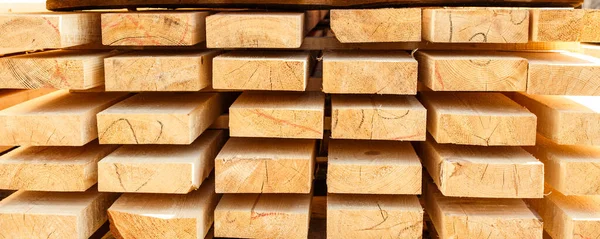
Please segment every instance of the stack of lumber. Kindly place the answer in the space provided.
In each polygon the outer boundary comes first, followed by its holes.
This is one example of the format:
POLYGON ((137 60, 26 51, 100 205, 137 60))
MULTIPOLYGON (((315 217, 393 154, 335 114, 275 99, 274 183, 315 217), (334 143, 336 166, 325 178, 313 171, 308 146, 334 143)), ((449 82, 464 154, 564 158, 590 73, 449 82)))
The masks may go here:
POLYGON ((107 0, 47 0, 48 12, 25 12, 16 4, 12 13, 0 13, 0 139, 0 207, 0 237, 5 238, 363 238, 543 238, 597 238, 600 234, 600 61, 596 42, 600 42, 600 11, 579 9, 580 0, 354 0, 288 0, 159 0, 137 1, 107 0))

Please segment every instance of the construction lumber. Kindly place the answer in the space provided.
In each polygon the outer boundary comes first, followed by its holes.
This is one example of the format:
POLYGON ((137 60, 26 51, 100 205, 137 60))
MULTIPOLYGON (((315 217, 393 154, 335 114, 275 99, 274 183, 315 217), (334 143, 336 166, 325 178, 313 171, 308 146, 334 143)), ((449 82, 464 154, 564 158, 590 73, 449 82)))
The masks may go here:
POLYGON ((26 191, 22 190, 14 193, 0 202, 0 228, 5 229, 0 231, 0 235, 4 238, 35 238, 58 239, 68 238, 87 239, 99 228, 107 221, 106 211, 119 195, 110 193, 98 193, 95 188, 91 188, 84 192, 44 192, 26 191))
POLYGON ((4 54, 45 49, 55 49, 96 43, 100 43, 100 13, 83 12, 74 12, 72 13, 0 13, 0 30, 3 34, 0 37, 0 55, 4 54))
POLYGON ((427 108, 427 130, 435 139, 437 143, 444 144, 449 143, 454 144, 491 146, 521 146, 534 145, 536 136, 536 116, 501 93, 471 93, 439 92, 423 91, 420 96, 421 103, 427 108))
POLYGON ((219 93, 203 93, 196 92, 192 93, 140 93, 97 114, 98 124, 99 140, 101 144, 190 144, 219 117, 223 110, 224 96, 219 93))
POLYGON ((523 147, 544 164, 545 176, 545 182, 555 189, 568 196, 573 195, 600 195, 600 183, 597 179, 600 174, 600 147, 592 146, 577 146, 559 145, 538 133, 536 145, 533 147, 523 147))
POLYGON ((236 100, 229 109, 229 120, 230 136, 235 137, 252 137, 285 138, 323 139, 325 97, 323 93, 315 92, 244 92, 236 100))
POLYGON ((426 134, 426 124, 427 111, 414 96, 372 95, 333 95, 331 100, 332 104, 332 124, 331 129, 332 133, 331 137, 335 139, 360 139, 383 140, 410 141, 421 141, 425 140, 426 134))
POLYGON ((468 146, 436 143, 431 137, 425 142, 420 143, 419 152, 424 165, 440 191, 444 196, 455 197, 498 198, 543 198, 544 182, 544 164, 520 147, 504 147, 468 146))
POLYGON ((189 238, 202 239, 207 235, 213 223, 213 214, 216 206, 219 200, 220 195, 214 193, 214 179, 211 178, 204 181, 199 189, 183 195, 161 194, 139 194, 135 193, 127 194, 123 194, 108 210, 108 214, 111 225, 111 232, 118 238, 189 238))
POLYGON ((418 70, 417 61, 406 52, 374 51, 342 51, 338 52, 325 52, 323 55, 323 92, 328 93, 359 94, 392 94, 415 95, 417 88, 417 72, 418 70))
POLYGON ((354 238, 358 239, 367 238, 421 238, 423 233, 423 210, 417 197, 412 195, 327 195, 327 238, 335 239, 340 238, 354 238))
POLYGON ((2 110, 23 102, 42 96, 55 91, 55 89, 34 89, 30 90, 0 90, 0 110, 2 110))
POLYGON ((202 12, 194 11, 136 11, 134 12, 102 13, 101 19, 102 44, 109 46, 190 46, 205 41, 205 19, 210 13, 206 11, 202 12))
POLYGON ((311 209, 311 194, 224 194, 215 211, 214 228, 216 237, 251 238, 307 238, 309 229, 309 224, 311 209))
POLYGON ((19 145, 42 146, 82 146, 98 137, 98 132, 96 126, 96 114, 128 96, 128 93, 70 93, 66 91, 58 91, 33 99, 0 111, 0 145, 9 146, 19 145))
POLYGON ((428 214, 438 234, 440 239, 459 238, 487 238, 491 239, 510 238, 531 238, 542 239, 543 230, 542 221, 534 212, 529 209, 522 199, 472 198, 448 197, 443 196, 437 188, 432 182, 428 182, 426 188, 424 195, 425 201, 425 210, 428 214))
POLYGON ((530 40, 536 42, 573 42, 580 41, 580 36, 582 32, 585 12, 581 9, 555 8, 534 8, 530 10, 531 26, 530 40))
POLYGON ((186 194, 199 188, 203 180, 209 176, 215 165, 215 157, 225 142, 226 137, 223 131, 207 130, 190 145, 126 145, 119 148, 107 156, 98 163, 98 191, 110 192, 181 194, 186 194))
POLYGON ((295 51, 233 51, 218 56, 214 58, 213 69, 213 88, 218 89, 243 90, 259 90, 282 91, 305 91, 310 74, 311 56, 309 52, 295 51))
POLYGON ((422 168, 421 163, 414 150, 409 142, 381 141, 353 140, 333 140, 329 143, 327 167, 327 189, 329 193, 364 194, 410 194, 414 195, 421 194, 422 168))
POLYGON ((303 41, 304 36, 324 17, 326 12, 318 10, 313 10, 304 12, 222 12, 206 17, 206 44, 208 48, 299 48, 303 41))
POLYGON ((85 90, 104 85, 104 58, 117 54, 118 52, 76 50, 76 51, 59 50, 53 51, 29 54, 0 58, 0 88, 21 89, 53 88, 58 89, 62 89, 85 90))
POLYGON ((48 147, 44 146, 20 147, 0 156, 0 189, 11 190, 52 191, 70 192, 85 191, 97 183, 98 179, 98 161, 115 150, 119 146, 113 145, 99 145, 97 141, 92 141, 84 146, 78 147, 48 147))
POLYGON ((133 52, 104 59, 106 76, 105 83, 106 91, 198 91, 211 85, 213 57, 219 54, 219 51, 198 50, 190 51, 161 51, 147 51, 133 52))
POLYGON ((432 42, 467 43, 473 42, 488 43, 527 43, 529 34, 529 13, 527 9, 511 8, 462 7, 460 8, 437 8, 423 9, 422 36, 424 40, 432 42))
POLYGON ((410 42, 421 41, 421 8, 382 8, 380 9, 336 9, 330 11, 330 24, 336 38, 343 43, 383 42, 410 42))
MULTIPOLYGON (((44 12, 48 11, 46 8, 46 1, 44 0, 22 0, 18 2, 10 2, 10 4, 4 4, 0 5, 0 12, 8 12, 12 13, 27 12, 44 12)), ((6 1, 3 3, 7 3, 6 1)))
POLYGON ((489 52, 449 51, 418 51, 415 55, 419 63, 419 80, 430 89, 434 91, 526 91, 527 87, 527 81, 528 63, 526 59, 516 56, 495 52, 489 52))
POLYGON ((586 55, 589 56, 597 58, 600 58, 600 44, 586 44, 582 43, 581 46, 581 52, 586 55))
POLYGON ((594 96, 600 96, 600 85, 596 82, 598 73, 600 75, 600 60, 582 54, 565 52, 552 52, 548 53, 517 53, 528 60, 529 64, 527 93, 531 94, 546 95, 571 95, 594 96))
POLYGON ((584 9, 585 14, 583 18, 582 25, 583 26, 579 40, 581 42, 600 42, 600 33, 597 28, 600 23, 600 10, 596 9, 584 9))
POLYGON ((216 185, 215 189, 217 193, 310 193, 312 188, 316 149, 316 141, 308 139, 264 139, 242 138, 230 138, 223 148, 215 158, 215 175, 216 185))
POLYGON ((512 97, 512 99, 523 106, 536 115, 538 119, 537 128, 538 133, 551 140, 559 144, 566 145, 591 145, 600 146, 600 124, 600 98, 592 96, 561 96, 539 95, 531 95, 520 93, 515 93, 512 97))

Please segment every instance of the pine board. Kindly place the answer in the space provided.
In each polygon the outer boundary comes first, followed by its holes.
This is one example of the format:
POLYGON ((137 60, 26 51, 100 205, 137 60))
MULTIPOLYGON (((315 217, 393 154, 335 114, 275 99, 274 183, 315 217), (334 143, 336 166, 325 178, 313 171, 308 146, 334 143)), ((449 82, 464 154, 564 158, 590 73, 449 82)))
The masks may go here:
POLYGON ((416 42, 421 41, 421 8, 382 8, 380 9, 336 9, 330 11, 330 23, 332 31, 335 32, 335 37, 342 43, 391 42, 416 42))

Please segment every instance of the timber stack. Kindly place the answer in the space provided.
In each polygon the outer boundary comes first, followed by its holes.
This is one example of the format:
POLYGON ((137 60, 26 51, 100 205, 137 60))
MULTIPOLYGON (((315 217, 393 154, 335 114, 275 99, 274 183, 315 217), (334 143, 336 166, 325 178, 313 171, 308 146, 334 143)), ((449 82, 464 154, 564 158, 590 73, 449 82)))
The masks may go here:
POLYGON ((581 0, 314 0, 310 1, 244 0, 47 0, 47 12, 0 13, 0 199, 0 237, 5 238, 452 238, 598 238, 600 234, 600 57, 600 10, 580 9, 581 0))

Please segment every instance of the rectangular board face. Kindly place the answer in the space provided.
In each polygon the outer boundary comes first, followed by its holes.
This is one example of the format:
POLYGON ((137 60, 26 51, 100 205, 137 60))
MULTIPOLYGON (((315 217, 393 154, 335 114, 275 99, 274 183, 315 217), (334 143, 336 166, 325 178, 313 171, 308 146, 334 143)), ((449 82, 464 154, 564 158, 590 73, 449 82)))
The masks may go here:
POLYGON ((422 168, 420 161, 410 143, 406 142, 380 141, 350 140, 332 140, 329 144, 328 156, 327 187, 329 193, 364 194, 421 194, 422 168))
POLYGON ((329 195, 327 198, 327 238, 342 238, 346 239, 353 238, 359 239, 364 238, 421 238, 423 231, 423 210, 417 196, 399 195, 329 195))
POLYGON ((595 26, 598 26, 600 23, 600 10, 596 9, 585 9, 585 14, 583 18, 582 24, 583 26, 581 34, 579 40, 582 42, 600 42, 600 33, 595 26))
POLYGON ((327 93, 342 94, 383 94, 406 95, 415 95, 417 90, 417 61, 405 52, 394 52, 387 51, 383 52, 371 51, 352 52, 348 51, 340 51, 336 52, 325 52, 323 56, 323 92, 327 93))
POLYGON ((211 85, 212 65, 213 57, 219 54, 219 51, 210 51, 203 50, 183 52, 179 51, 174 52, 162 51, 150 51, 130 53, 104 59, 105 64, 106 80, 105 85, 106 91, 198 91, 211 85))
POLYGON ((205 19, 209 14, 209 12, 177 12, 142 11, 138 12, 110 13, 103 13, 101 17, 102 25, 102 44, 109 46, 189 46, 194 45, 205 40, 205 19))
POLYGON ((343 43, 391 42, 410 42, 421 41, 421 8, 384 8, 382 9, 336 9, 330 11, 331 27, 337 39, 343 43))
POLYGON ((332 138, 339 139, 361 139, 384 140, 407 141, 421 141, 425 140, 426 132, 426 109, 412 96, 362 96, 334 95, 332 99, 332 138))
POLYGON ((206 39, 208 48, 299 48, 303 41, 305 30, 305 17, 304 13, 264 12, 227 12, 225 13, 217 13, 206 18, 206 39))
POLYGON ((233 137, 256 137, 279 138, 292 138, 319 139, 323 138, 325 95, 320 92, 307 92, 299 93, 291 92, 287 93, 281 92, 243 92, 231 106, 229 110, 229 119, 230 135, 233 137))
POLYGON ((449 143, 467 145, 496 146, 526 146, 535 144, 536 126, 537 119, 535 115, 505 96, 499 93, 466 93, 444 92, 422 92, 419 99, 427 109, 428 115, 428 121, 427 130, 435 139, 438 143, 443 144, 449 143))
POLYGON ((294 139, 266 139, 244 138, 230 138, 215 160, 216 193, 310 193, 312 188, 316 147, 316 140, 294 139))
POLYGON ((531 24, 531 31, 530 35, 531 41, 538 42, 573 42, 580 41, 580 37, 582 33, 585 13, 583 9, 552 9, 554 8, 546 9, 535 8, 530 10, 531 24))
POLYGON ((57 91, 54 89, 49 89, 43 88, 45 89, 23 90, 4 90, 0 91, 0 110, 2 110, 23 102, 45 95, 57 91))
POLYGON ((461 51, 417 51, 416 58, 419 62, 419 81, 433 91, 525 91, 527 87, 527 79, 528 63, 526 59, 508 54, 479 52, 473 53, 461 51))
POLYGON ((310 52, 300 52, 264 51, 260 52, 252 51, 241 51, 237 52, 229 52, 215 57, 213 65, 213 76, 212 85, 214 89, 245 90, 291 91, 305 91, 310 73, 310 69, 311 57, 310 52))
POLYGON ((434 42, 475 43, 527 43, 529 34, 529 13, 527 9, 507 8, 500 8, 470 7, 460 8, 447 8, 423 9, 423 39, 427 41, 434 42))

